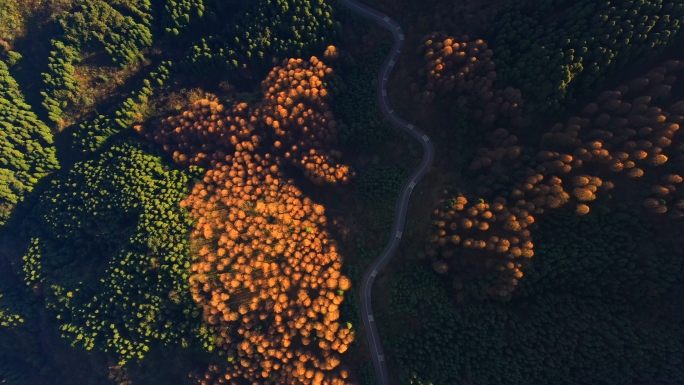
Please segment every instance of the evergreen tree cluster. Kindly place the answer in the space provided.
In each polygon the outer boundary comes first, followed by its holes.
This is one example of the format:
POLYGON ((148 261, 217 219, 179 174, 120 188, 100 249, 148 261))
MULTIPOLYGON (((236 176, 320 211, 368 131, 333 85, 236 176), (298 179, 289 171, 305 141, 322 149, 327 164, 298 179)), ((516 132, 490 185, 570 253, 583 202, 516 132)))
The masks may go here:
POLYGON ((402 166, 395 165, 385 166, 380 165, 359 171, 356 183, 361 198, 370 206, 374 208, 378 208, 385 207, 388 201, 394 203, 398 197, 399 190, 403 183, 410 173, 410 170, 402 166))
POLYGON ((155 71, 151 71, 145 80, 143 80, 141 90, 131 92, 131 96, 114 109, 113 113, 107 114, 101 114, 91 120, 80 124, 78 128, 74 133, 74 147, 84 153, 91 153, 97 151, 109 137, 129 127, 136 121, 141 121, 147 117, 143 115, 145 105, 156 89, 165 86, 170 78, 170 74, 174 67, 172 62, 164 61, 157 66, 155 71))
POLYGON ((75 2, 75 6, 71 10, 60 15, 57 21, 62 28, 61 35, 66 44, 79 50, 96 48, 105 50, 113 63, 120 65, 122 68, 129 64, 142 59, 141 49, 150 46, 152 42, 151 22, 152 18, 152 6, 150 0, 117 0, 113 1, 93 0, 81 0, 75 2))
POLYGON ((72 102, 78 98, 79 82, 74 76, 75 70, 74 63, 80 62, 80 56, 78 52, 74 47, 66 45, 61 40, 52 40, 51 45, 54 50, 50 52, 48 68, 48 72, 42 74, 46 89, 40 92, 44 99, 42 104, 48 114, 49 119, 54 122, 58 122, 61 118, 64 109, 72 102))
POLYGON ((377 75, 390 48, 390 44, 384 43, 371 52, 362 54, 357 61, 348 53, 342 57, 342 67, 341 76, 344 80, 345 88, 332 105, 332 109, 340 122, 340 140, 342 144, 356 145, 366 150, 391 138, 395 131, 382 115, 377 99, 377 75))
POLYGON ((55 154, 52 134, 49 128, 37 118, 30 105, 26 104, 17 84, 10 74, 4 62, 0 62, 0 225, 4 225, 8 219, 14 206, 23 199, 24 195, 32 190, 38 180, 59 167, 55 154))
POLYGON ((44 99, 43 104, 53 122, 59 122, 64 109, 75 102, 78 98, 79 81, 74 76, 74 64, 80 61, 82 52, 103 49, 114 64, 124 68, 129 65, 143 60, 142 50, 152 45, 152 6, 150 0, 118 0, 114 1, 94 0, 79 0, 74 2, 72 8, 57 15, 56 20, 60 28, 56 38, 52 42, 53 51, 50 51, 48 71, 42 74, 45 88, 41 93, 44 99))
MULTIPOLYGON (((34 317, 26 319, 22 318, 20 323, 16 323, 12 325, 0 324, 0 383, 4 385, 17 385, 51 383, 46 377, 55 372, 55 368, 50 364, 47 353, 43 348, 39 339, 39 328, 33 311, 34 317)), ((0 288, 1 291, 7 288, 0 288)))
POLYGON ((654 229, 623 208, 613 213, 592 213, 581 218, 570 211, 556 212, 539 224, 538 249, 533 270, 522 279, 520 288, 509 302, 495 300, 455 303, 449 297, 447 287, 427 269, 419 269, 405 274, 394 283, 391 302, 393 317, 403 316, 421 325, 397 338, 392 345, 396 358, 395 365, 403 371, 403 384, 456 384, 463 380, 479 384, 584 384, 607 383, 634 384, 664 384, 684 382, 684 331, 680 322, 684 284, 680 249, 673 242, 653 241, 654 229))
POLYGON ((333 20, 331 7, 323 0, 258 0, 250 3, 232 26, 222 31, 200 39, 194 43, 179 67, 184 71, 196 74, 204 74, 219 70, 250 68, 259 71, 268 70, 273 64, 278 63, 285 57, 306 57, 316 51, 321 51, 340 37, 341 25, 333 20))
MULTIPOLYGON (((397 165, 386 166, 380 165, 359 171, 357 179, 355 182, 359 195, 364 202, 369 215, 372 220, 369 224, 370 228, 375 231, 387 231, 391 228, 394 217, 394 211, 400 189, 404 181, 410 174, 410 170, 405 167, 397 165)), ((356 250, 362 257, 370 257, 374 258, 376 254, 373 251, 359 245, 356 250)))
POLYGON ((563 111, 566 105, 572 105, 576 99, 587 95, 599 87, 606 78, 629 63, 642 63, 660 53, 681 36, 680 28, 684 20, 684 4, 674 0, 638 0, 620 1, 612 0, 594 1, 542 0, 534 3, 522 2, 504 7, 491 28, 495 63, 497 70, 497 82, 521 89, 524 100, 531 102, 532 110, 547 114, 563 111))
MULTIPOLYGON (((35 297, 22 284, 14 269, 7 260, 1 259, 0 264, 0 383, 9 385, 42 384, 48 375, 54 372, 54 368, 49 364, 47 354, 40 341, 38 312, 33 306, 35 297)), ((7 238, 2 238, 5 246, 9 243, 7 238)))
POLYGON ((31 245, 24 259, 25 285, 41 287, 44 291, 46 307, 55 311, 63 337, 88 349, 98 348, 118 354, 122 364, 131 359, 143 357, 154 341, 185 346, 195 341, 212 349, 211 336, 201 323, 200 312, 190 296, 187 270, 192 262, 188 249, 191 220, 178 204, 188 193, 189 174, 175 169, 167 163, 147 144, 131 139, 117 142, 101 153, 97 159, 78 163, 67 173, 56 179, 42 196, 30 220, 31 245))
POLYGON ((192 22, 202 18, 205 12, 205 7, 204 0, 168 0, 164 6, 162 20, 162 24, 165 34, 173 36, 178 36, 190 26, 192 22))

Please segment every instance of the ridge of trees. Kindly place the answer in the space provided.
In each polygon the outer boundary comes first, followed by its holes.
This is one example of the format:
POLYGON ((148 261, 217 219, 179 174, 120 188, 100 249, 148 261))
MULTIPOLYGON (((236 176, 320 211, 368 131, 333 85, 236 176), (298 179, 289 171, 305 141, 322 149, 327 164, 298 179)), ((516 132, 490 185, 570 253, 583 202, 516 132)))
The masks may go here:
POLYGON ((40 178, 59 168, 56 157, 52 133, 48 127, 41 121, 37 117, 28 104, 26 104, 16 82, 11 76, 5 63, 0 61, 0 226, 6 223, 15 205, 22 200, 25 194, 31 191, 40 178))

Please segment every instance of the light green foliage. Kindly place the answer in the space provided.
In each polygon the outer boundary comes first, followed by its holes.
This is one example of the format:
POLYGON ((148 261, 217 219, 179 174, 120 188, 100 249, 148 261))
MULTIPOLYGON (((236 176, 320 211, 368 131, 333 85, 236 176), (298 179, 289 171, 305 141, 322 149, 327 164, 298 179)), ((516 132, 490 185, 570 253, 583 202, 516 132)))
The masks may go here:
POLYGON ((203 18, 205 9, 204 0, 167 0, 164 6, 162 22, 163 24, 164 32, 169 35, 176 36, 190 26, 191 22, 203 18))
POLYGON ((361 56, 357 62, 348 53, 341 58, 343 65, 339 74, 347 89, 336 97, 335 101, 331 106, 339 123, 339 139, 342 144, 357 146, 364 150, 370 150, 373 146, 385 142, 397 134, 383 116, 377 101, 377 76, 384 59, 390 48, 389 44, 383 43, 372 52, 361 56))
POLYGON ((218 70, 248 68, 260 70, 269 69, 274 63, 278 63, 285 57, 306 57, 315 52, 322 51, 326 46, 335 42, 341 31, 341 26, 333 21, 331 7, 323 0, 259 0, 250 2, 246 10, 237 19, 233 27, 222 32, 199 40, 191 47, 184 61, 179 66, 185 71, 197 74, 203 74, 218 70))
POLYGON ((12 313, 6 309, 2 305, 4 295, 0 293, 0 326, 4 327, 8 327, 15 326, 19 324, 25 322, 21 315, 12 313))
POLYGON ((421 326, 400 336, 392 345, 397 368, 403 370, 403 382, 417 384, 458 384, 463 378, 474 384, 491 385, 610 383, 629 384, 663 384, 684 382, 684 329, 680 321, 684 290, 682 251, 663 240, 654 241, 650 228, 624 212, 609 215, 592 213, 585 217, 578 217, 569 212, 557 212, 543 220, 535 235, 536 254, 533 259, 533 270, 527 272, 510 302, 488 300, 454 305, 443 283, 428 268, 420 268, 404 275, 393 284, 391 302, 393 317, 405 322, 402 316, 418 320, 421 326))
POLYGON ((0 327, 12 327, 17 326, 25 322, 24 316, 16 312, 16 303, 21 301, 16 298, 16 294, 14 290, 8 286, 6 282, 0 282, 0 327))
POLYGON ((75 2, 74 8, 58 16, 58 21, 62 28, 63 38, 66 44, 80 50, 87 49, 91 46, 102 48, 108 53, 113 62, 123 67, 142 58, 141 49, 152 45, 152 35, 150 30, 152 5, 149 0, 116 0, 112 1, 96 0, 81 0, 75 2))
POLYGON ((54 50, 50 52, 49 63, 48 65, 49 71, 42 74, 44 83, 47 87, 45 91, 41 91, 41 94, 44 98, 42 105, 47 110, 49 118, 54 122, 58 122, 65 108, 69 105, 68 101, 74 101, 77 97, 79 84, 78 80, 74 77, 75 68, 73 64, 80 61, 79 53, 75 48, 65 45, 62 41, 52 40, 51 44, 54 50))
POLYGON ((33 216, 31 247, 24 258, 25 283, 30 286, 39 283, 45 287, 46 307, 55 310, 64 337, 88 349, 97 348, 118 354, 122 363, 133 358, 142 358, 154 339, 167 344, 181 344, 198 341, 210 350, 213 346, 207 329, 200 326, 199 309, 190 297, 187 270, 192 262, 188 250, 191 221, 178 202, 187 195, 188 173, 174 169, 157 155, 147 155, 153 149, 150 145, 133 140, 116 143, 94 160, 77 163, 69 173, 53 181, 51 186, 42 196, 33 216))
POLYGON ((78 81, 74 76, 74 63, 79 62, 81 52, 87 50, 104 49, 113 62, 124 68, 130 64, 143 59, 141 50, 152 45, 151 20, 152 7, 149 0, 117 0, 113 1, 95 0, 77 0, 70 10, 57 15, 56 19, 61 28, 58 38, 52 41, 53 49, 50 53, 48 71, 43 74, 45 88, 41 93, 44 98, 43 104, 53 122, 59 122, 64 109, 78 101, 78 81))
POLYGON ((53 145, 53 138, 49 128, 37 118, 25 101, 18 89, 18 85, 10 75, 7 66, 0 61, 0 225, 4 225, 9 217, 14 206, 23 199, 24 194, 31 191, 38 180, 50 172, 59 168, 53 145))
POLYGON ((75 148, 84 153, 90 153, 98 150, 108 138, 124 129, 128 128, 136 121, 141 121, 149 116, 143 116, 144 107, 150 96, 152 96, 155 88, 159 88, 165 86, 170 76, 173 64, 167 61, 162 63, 143 80, 143 85, 139 91, 133 91, 130 97, 120 104, 113 114, 107 115, 101 115, 89 121, 80 124, 78 129, 74 134, 75 148))
POLYGON ((6 62, 10 67, 13 66, 18 63, 19 60, 21 60, 22 56, 21 54, 15 51, 7 51, 6 53, 7 59, 6 57, 6 62))
POLYGON ((503 84, 520 88, 524 97, 536 111, 551 114, 564 110, 565 105, 572 105, 578 97, 586 96, 601 85, 605 78, 628 63, 644 61, 660 53, 678 38, 681 25, 684 21, 684 4, 675 0, 644 1, 545 0, 534 4, 521 2, 505 8, 492 26, 494 57, 497 68, 497 79, 503 84))

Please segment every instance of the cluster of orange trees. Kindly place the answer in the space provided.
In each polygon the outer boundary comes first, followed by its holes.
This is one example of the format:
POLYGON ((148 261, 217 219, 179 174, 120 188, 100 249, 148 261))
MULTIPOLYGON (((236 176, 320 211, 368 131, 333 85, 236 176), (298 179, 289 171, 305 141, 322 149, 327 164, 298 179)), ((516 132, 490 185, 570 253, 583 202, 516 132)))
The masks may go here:
POLYGON ((506 118, 515 126, 521 127, 529 123, 523 116, 524 104, 520 90, 510 87, 503 89, 497 89, 493 86, 497 76, 495 63, 492 59, 493 53, 482 39, 471 41, 468 35, 455 37, 434 32, 423 37, 415 53, 424 55, 426 67, 419 70, 419 75, 426 77, 426 83, 420 93, 420 86, 417 82, 412 84, 412 91, 416 92, 414 100, 429 103, 434 99, 436 92, 445 93, 455 90, 460 94, 471 96, 478 102, 474 105, 473 119, 484 126, 490 127, 501 118, 506 118))
POLYGON ((480 265, 499 270, 496 284, 486 289, 489 294, 505 296, 513 290, 522 274, 523 260, 534 255, 531 231, 527 227, 533 223, 536 216, 569 203, 574 204, 577 215, 586 215, 602 190, 620 195, 621 200, 639 202, 652 214, 667 214, 674 219, 684 218, 684 194, 676 188, 683 180, 684 141, 678 133, 684 118, 684 101, 673 100, 671 90, 677 79, 676 75, 684 66, 684 61, 670 60, 613 91, 605 91, 585 107, 579 115, 569 118, 566 124, 558 123, 543 135, 539 147, 517 145, 517 137, 501 127, 489 134, 490 148, 480 148, 470 168, 478 173, 475 182, 480 202, 470 201, 462 196, 442 201, 442 207, 435 210, 433 220, 435 228, 426 252, 433 260, 433 268, 443 274, 455 266, 455 246, 474 250, 466 252, 480 265), (654 102, 668 107, 659 107, 654 102))
MULTIPOLYGON (((307 177, 317 184, 330 183, 348 183, 354 172, 347 166, 339 163, 343 154, 333 148, 337 142, 337 124, 328 103, 329 94, 323 82, 332 75, 332 69, 314 56, 308 61, 297 59, 285 59, 282 67, 275 67, 262 82, 263 100, 250 107, 247 103, 236 104, 229 110, 215 100, 208 99, 197 101, 181 114, 162 119, 160 123, 149 127, 138 125, 134 128, 143 136, 163 146, 165 151, 172 153, 175 161, 184 165, 208 165, 224 159, 227 154, 224 149, 233 148, 244 140, 251 142, 251 146, 257 146, 265 137, 271 140, 271 153, 280 155, 295 166, 302 169, 307 177)), ((335 47, 329 46, 326 53, 333 61, 337 54, 335 47)))
POLYGON ((281 154, 294 165, 303 169, 306 175, 317 184, 327 183, 348 182, 350 177, 350 167, 336 163, 343 155, 332 147, 337 143, 337 124, 327 102, 328 92, 323 86, 323 81, 332 74, 332 69, 313 56, 308 63, 300 59, 290 59, 283 63, 283 67, 271 72, 262 83, 264 97, 262 102, 263 112, 261 117, 266 126, 270 127, 274 137, 273 153, 281 154))
POLYGON ((351 287, 350 279, 340 274, 342 262, 335 243, 323 228, 327 222, 323 206, 315 204, 301 193, 285 176, 280 167, 284 160, 276 156, 262 156, 246 151, 237 151, 224 162, 217 164, 193 190, 192 195, 183 202, 198 223, 192 235, 199 250, 199 258, 191 267, 191 292, 195 300, 202 304, 206 321, 216 327, 220 334, 218 342, 228 355, 235 358, 220 378, 227 380, 243 376, 253 381, 262 381, 274 375, 278 383, 289 384, 293 383, 342 384, 340 374, 332 372, 340 363, 337 353, 343 353, 354 337, 350 329, 339 324, 339 306, 344 299, 343 292, 351 287))
POLYGON ((259 137, 253 132, 255 128, 254 121, 250 117, 255 115, 246 103, 237 103, 229 111, 216 100, 203 99, 190 104, 187 109, 180 114, 162 119, 160 123, 150 129, 141 125, 136 125, 135 129, 148 140, 153 141, 162 146, 165 151, 172 154, 175 162, 185 166, 189 165, 208 166, 214 161, 225 159, 227 149, 232 148, 240 141, 251 140, 253 144, 259 143, 259 137))
POLYGON ((352 281, 341 274, 342 260, 334 240, 325 229, 327 222, 324 207, 306 198, 282 170, 285 164, 293 164, 303 169, 306 176, 316 183, 348 182, 353 173, 349 168, 336 162, 342 155, 332 147, 337 141, 335 120, 326 103, 327 92, 321 80, 333 71, 313 56, 309 62, 298 59, 285 60, 282 67, 276 67, 262 83, 265 95, 263 101, 252 106, 242 103, 229 110, 215 100, 203 99, 194 103, 179 115, 163 119, 161 124, 135 127, 141 135, 160 144, 180 164, 210 166, 204 177, 181 204, 197 222, 190 236, 197 255, 190 269, 190 282, 192 298, 202 306, 205 321, 216 329, 218 346, 228 357, 228 367, 212 365, 206 373, 196 376, 201 384, 238 383, 242 378, 258 384, 267 380, 280 384, 347 384, 348 372, 340 368, 340 354, 346 351, 355 337, 350 325, 341 325, 339 307, 352 281))

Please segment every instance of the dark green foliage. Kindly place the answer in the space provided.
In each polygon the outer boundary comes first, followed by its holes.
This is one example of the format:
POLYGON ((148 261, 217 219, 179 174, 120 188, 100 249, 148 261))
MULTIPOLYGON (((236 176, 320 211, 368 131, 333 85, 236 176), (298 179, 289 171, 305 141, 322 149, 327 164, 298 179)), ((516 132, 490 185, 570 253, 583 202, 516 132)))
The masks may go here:
POLYGON ((377 378, 375 374, 374 367, 370 362, 360 364, 357 370, 357 374, 358 374, 361 385, 377 385, 377 378))
POLYGON ((47 355, 42 346, 39 339, 38 326, 35 318, 26 321, 22 319, 21 323, 9 327, 5 325, 0 326, 0 384, 17 385, 51 383, 41 376, 49 375, 54 368, 49 365, 47 355))
MULTIPOLYGON (((361 313, 359 296, 358 291, 359 286, 358 285, 361 281, 362 273, 357 266, 355 266, 345 263, 342 268, 342 273, 352 281, 353 285, 349 290, 345 292, 345 300, 340 304, 341 322, 350 322, 355 327, 361 324, 361 313)), ((353 343, 358 343, 358 339, 355 339, 353 343)))
POLYGON ((16 83, 10 75, 4 62, 0 62, 0 225, 4 225, 8 219, 14 205, 23 199, 24 194, 31 191, 38 180, 50 172, 59 168, 55 155, 52 133, 48 127, 35 116, 29 105, 25 103, 16 83))
POLYGON ((341 31, 341 26, 333 21, 331 8, 324 0, 285 0, 279 1, 259 0, 250 2, 247 8, 230 29, 197 41, 191 48, 180 66, 182 70, 196 74, 204 74, 219 70, 246 68, 261 70, 269 69, 274 63, 278 63, 285 57, 306 57, 311 54, 322 50, 336 41, 341 31))
POLYGON ((684 5, 674 0, 644 1, 605 1, 583 0, 570 2, 565 0, 545 0, 540 5, 520 3, 505 8, 492 26, 494 57, 497 68, 497 78, 500 83, 520 88, 524 97, 537 112, 552 114, 563 110, 565 106, 573 104, 577 98, 587 95, 601 85, 604 79, 628 63, 644 61, 660 53, 679 37, 680 26, 684 21, 684 5))
POLYGON ((344 62, 340 74, 347 89, 335 98, 332 108, 339 123, 339 137, 340 143, 352 146, 360 146, 362 150, 367 150, 376 145, 384 142, 396 135, 395 131, 383 116, 377 101, 377 77, 381 66, 391 46, 385 42, 372 52, 361 56, 357 62, 348 54, 340 58, 344 62))
POLYGON ((357 256, 362 260, 370 261, 377 257, 382 250, 382 247, 377 250, 373 250, 372 248, 368 247, 366 243, 365 238, 359 237, 361 238, 357 238, 355 250, 357 256))
POLYGON ((122 363, 136 357, 142 358, 154 340, 169 344, 204 343, 205 348, 212 350, 211 338, 201 322, 199 309, 190 297, 187 270, 191 262, 188 246, 191 221, 178 202, 188 194, 189 173, 176 170, 157 155, 147 155, 153 149, 150 145, 133 140, 116 143, 94 160, 77 163, 70 172, 55 180, 42 196, 31 220, 31 245, 23 260, 26 285, 40 284, 44 287, 47 307, 55 310, 64 337, 89 350, 95 348, 117 353, 122 363))
POLYGON ((418 320, 421 326, 402 335, 392 344, 398 368, 403 369, 404 383, 423 384, 458 384, 463 378, 474 384, 618 384, 668 384, 684 382, 684 329, 681 323, 684 288, 682 251, 666 240, 653 241, 654 234, 644 224, 624 213, 611 215, 591 213, 582 219, 569 212, 560 212, 543 221, 535 237, 537 252, 533 259, 534 270, 527 274, 510 302, 491 301, 475 302, 454 306, 445 287, 428 268, 421 268, 403 276, 393 284, 392 309, 395 318, 400 315, 418 320))
POLYGON ((385 166, 379 165, 359 171, 356 183, 359 194, 366 204, 374 208, 381 208, 387 206, 389 202, 393 208, 398 196, 399 190, 407 177, 409 176, 410 170, 402 166, 395 165, 389 166, 385 166))
MULTIPOLYGON (((35 296, 23 284, 8 261, 3 258, 0 261, 0 383, 22 385, 43 383, 38 377, 49 374, 51 369, 47 363, 47 353, 41 344, 37 314, 33 306, 35 296)), ((2 242, 5 252, 13 248, 11 238, 3 235, 2 242)))
POLYGON ((366 204, 372 215, 373 220, 369 224, 370 229, 382 231, 387 230, 391 227, 394 216, 394 211, 400 188, 405 180, 410 174, 410 170, 402 166, 393 165, 391 166, 375 166, 358 172, 358 176, 355 182, 360 196, 366 204))
POLYGON ((25 316, 21 314, 21 310, 25 310, 24 302, 20 292, 21 288, 11 284, 16 284, 16 282, 12 282, 6 277, 9 275, 7 270, 9 266, 5 265, 2 272, 0 274, 1 281, 0 282, 0 328, 7 328, 17 326, 25 322, 25 316))

